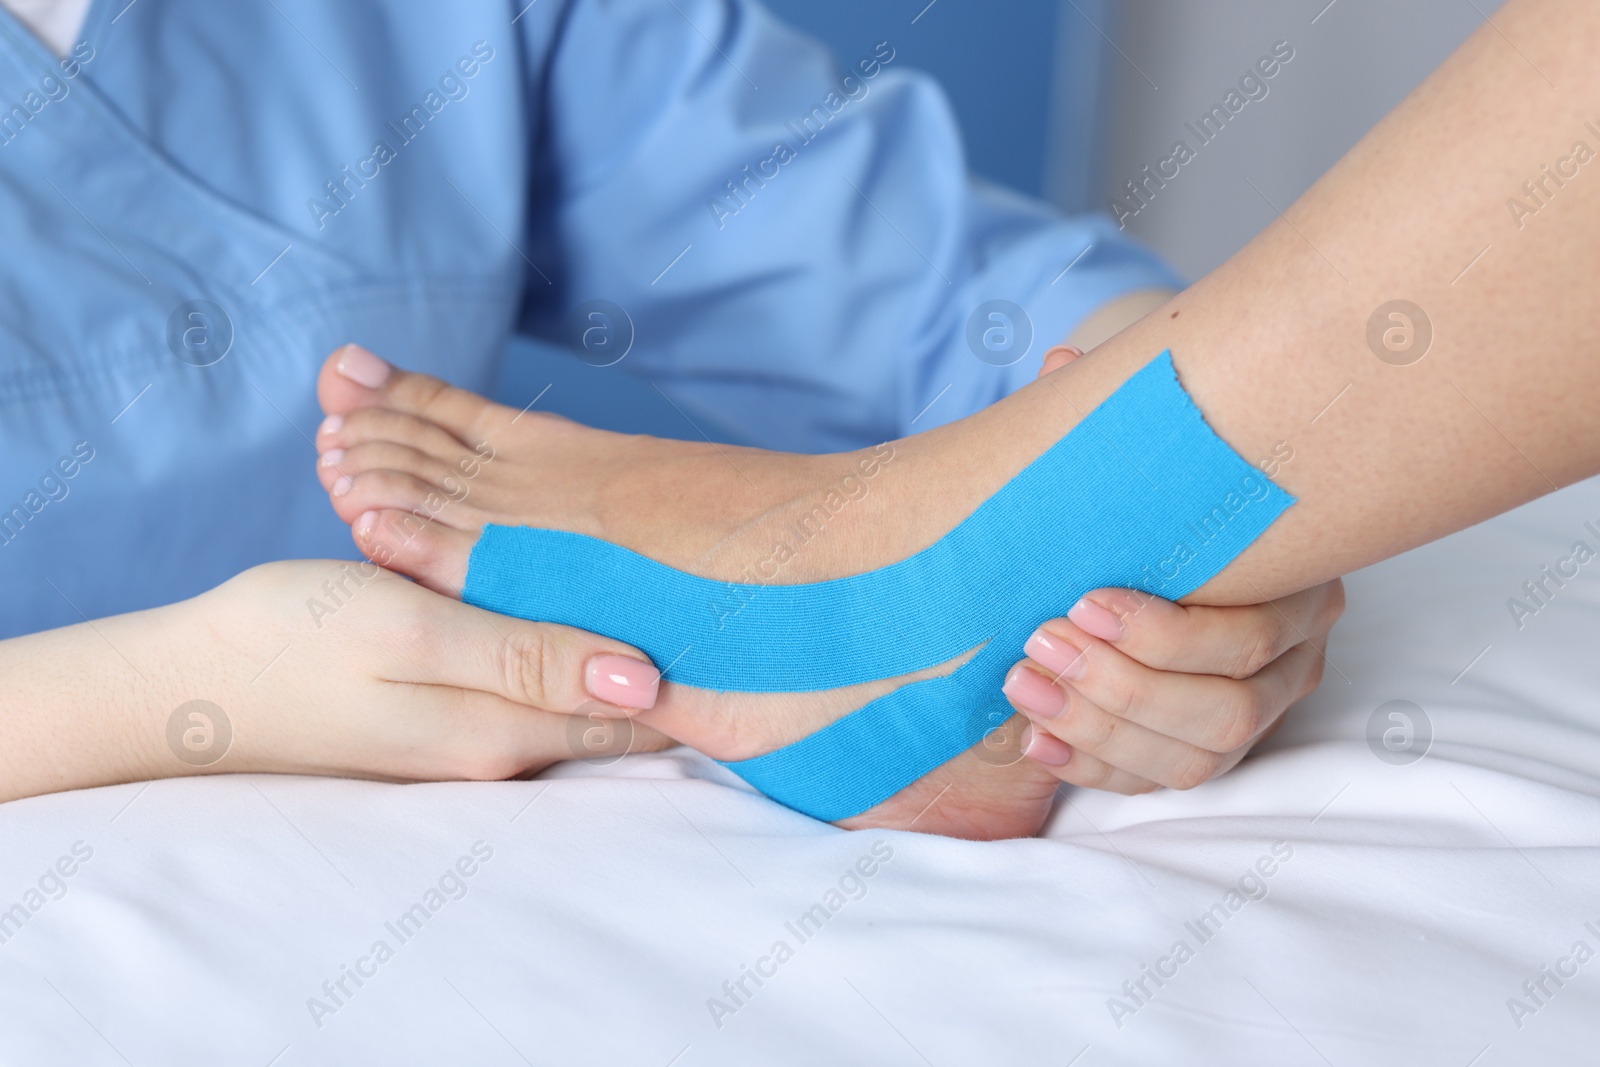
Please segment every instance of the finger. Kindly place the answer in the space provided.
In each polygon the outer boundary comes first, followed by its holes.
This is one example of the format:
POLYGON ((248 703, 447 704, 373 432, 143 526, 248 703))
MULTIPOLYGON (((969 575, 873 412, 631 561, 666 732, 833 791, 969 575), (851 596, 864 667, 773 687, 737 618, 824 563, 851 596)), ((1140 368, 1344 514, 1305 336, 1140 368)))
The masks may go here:
POLYGON ((1129 589, 1103 589, 1090 592, 1066 616, 1078 629, 1115 646, 1139 662, 1156 669, 1247 678, 1297 644, 1323 640, 1344 608, 1343 585, 1338 579, 1266 604, 1222 607, 1181 605, 1129 589))
POLYGON ((454 727, 442 733, 433 726, 426 727, 409 754, 402 748, 391 771, 396 775, 417 779, 455 778, 481 781, 502 780, 528 774, 566 759, 614 759, 629 753, 660 751, 676 742, 632 720, 559 714, 534 709, 496 694, 437 685, 411 685, 395 707, 396 714, 409 713, 413 722, 433 724, 448 720, 454 727))
POLYGON ((534 759, 521 773, 539 770, 561 760, 569 759, 612 762, 623 755, 659 751, 677 744, 674 740, 632 718, 608 717, 593 709, 573 716, 537 711, 506 701, 507 706, 515 711, 527 738, 523 742, 534 759))
POLYGON ((1073 362, 1084 355, 1083 351, 1074 345, 1064 343, 1053 347, 1045 353, 1044 359, 1039 374, 1041 378, 1050 373, 1073 362))
POLYGON ((624 716, 655 706, 661 675, 645 654, 627 644, 562 625, 528 622, 441 598, 427 607, 431 619, 411 636, 412 673, 419 675, 405 679, 494 694, 523 706, 561 714, 582 710, 624 716))
MULTIPOLYGON (((1048 624, 1025 645, 1032 665, 1066 695, 1068 704, 1078 697, 1117 717, 1172 738, 1215 753, 1228 752, 1252 742, 1292 704, 1312 691, 1320 680, 1324 660, 1316 645, 1301 644, 1246 679, 1158 670, 1146 666, 1113 646, 1068 627, 1048 624)), ((1044 707, 1046 694, 1034 687, 1029 689, 1044 707)))
POLYGON ((1030 725, 1028 734, 1023 740, 1025 756, 1048 768, 1062 783, 1130 795, 1147 793, 1159 788, 1158 784, 1113 766, 1087 753, 1078 752, 1049 733, 1030 725))
POLYGON ((1010 671, 1003 690, 1014 706, 1036 726, 1069 745, 1075 753, 1091 755, 1115 767, 1173 788, 1188 789, 1219 773, 1222 756, 1160 733, 1103 710, 1079 694, 1066 692, 1026 662, 1010 671))

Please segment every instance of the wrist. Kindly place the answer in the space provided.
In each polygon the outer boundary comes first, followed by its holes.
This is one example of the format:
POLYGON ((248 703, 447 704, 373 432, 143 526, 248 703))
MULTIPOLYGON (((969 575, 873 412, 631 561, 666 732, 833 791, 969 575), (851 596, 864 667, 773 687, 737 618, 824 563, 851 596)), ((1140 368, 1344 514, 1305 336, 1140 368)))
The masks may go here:
POLYGON ((0 699, 7 741, 0 755, 0 801, 64 790, 114 784, 182 773, 183 764, 173 758, 165 743, 165 720, 183 687, 184 605, 171 606, 79 624, 0 642, 0 676, 7 680, 0 699))

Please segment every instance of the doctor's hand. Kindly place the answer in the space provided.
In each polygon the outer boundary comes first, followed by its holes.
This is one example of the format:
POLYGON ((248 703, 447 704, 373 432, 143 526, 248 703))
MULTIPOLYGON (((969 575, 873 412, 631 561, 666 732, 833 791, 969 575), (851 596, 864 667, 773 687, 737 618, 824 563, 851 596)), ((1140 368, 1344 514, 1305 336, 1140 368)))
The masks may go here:
POLYGON ((390 780, 505 779, 566 759, 658 750, 673 742, 624 717, 656 701, 658 675, 643 654, 629 646, 565 627, 495 615, 434 593, 372 564, 294 560, 258 566, 191 600, 0 642, 0 675, 8 683, 0 701, 0 801, 68 789, 193 774, 239 772, 318 774, 390 780))
POLYGON ((1027 756, 1051 769, 1062 782, 1128 794, 1147 792, 1161 786, 1190 789, 1233 768, 1252 747, 1275 730, 1288 707, 1314 690, 1323 674, 1328 633, 1345 607, 1342 581, 1336 580, 1268 604, 1232 607, 1183 606, 1128 589, 1103 589, 1089 593, 1063 618, 1044 623, 1025 644, 1026 657, 1007 674, 1005 695, 1032 724, 1023 748, 1027 756))
MULTIPOLYGON (((236 681, 211 698, 233 718, 237 758, 219 761, 217 770, 251 770, 419 780, 510 778, 561 760, 667 747, 669 740, 618 715, 655 703, 659 676, 645 655, 630 646, 563 626, 514 620, 446 598, 373 565, 298 560, 257 567, 191 602, 192 623, 210 633, 209 649, 237 666, 236 681)), ((218 691, 214 684, 193 690, 199 698, 218 691)))
MULTIPOLYGON (((1051 769, 1062 782, 1128 794, 1148 792, 1160 786, 1189 789, 1232 769, 1254 745, 1275 731, 1288 707, 1314 690, 1322 677, 1328 634, 1345 607, 1342 583, 1338 579, 1272 603, 1238 607, 1182 606, 1132 590, 1104 589, 1091 592, 1064 618, 1044 623, 1023 647, 1027 657, 1008 673, 1004 689, 1009 700, 1031 723, 1024 743, 1026 756, 1051 769)), ((1083 357, 1081 348, 1061 343, 1044 354, 1041 376, 1083 357)))

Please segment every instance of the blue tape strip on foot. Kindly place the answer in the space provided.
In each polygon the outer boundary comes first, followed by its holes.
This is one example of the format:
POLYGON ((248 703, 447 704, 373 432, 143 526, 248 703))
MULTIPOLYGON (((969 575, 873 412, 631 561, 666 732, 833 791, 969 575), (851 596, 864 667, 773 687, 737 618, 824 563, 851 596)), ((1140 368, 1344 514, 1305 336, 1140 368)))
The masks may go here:
POLYGON ((1070 431, 936 543, 905 560, 866 574, 801 585, 756 585, 708 580, 665 566, 620 546, 584 535, 525 527, 486 526, 471 556, 462 600, 503 614, 569 625, 635 644, 681 684, 731 692, 814 691, 888 678, 943 664, 981 646, 970 660, 946 676, 907 684, 795 743, 756 758, 724 764, 769 797, 819 819, 833 822, 865 811, 979 742, 1013 714, 999 687, 1037 624, 1062 614, 1094 587, 1128 587, 1174 600, 1194 591, 1235 559, 1294 501, 1214 434, 1177 380, 1169 352, 1162 352, 1070 431))

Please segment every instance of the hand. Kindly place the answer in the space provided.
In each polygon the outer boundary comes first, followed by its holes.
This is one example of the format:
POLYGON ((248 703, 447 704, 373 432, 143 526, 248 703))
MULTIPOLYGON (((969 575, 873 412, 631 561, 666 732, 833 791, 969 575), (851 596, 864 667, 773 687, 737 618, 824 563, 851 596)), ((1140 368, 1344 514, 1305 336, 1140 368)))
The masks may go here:
POLYGON ((657 732, 619 718, 655 702, 658 676, 643 654, 629 646, 562 626, 523 622, 447 599, 373 565, 297 560, 259 566, 187 602, 0 642, 0 677, 7 678, 6 744, 0 747, 0 801, 63 789, 197 773, 254 772, 321 774, 394 780, 504 779, 568 758, 664 748, 673 743, 657 732), (200 705, 202 717, 170 727, 176 710, 191 700, 209 701, 222 715, 200 705))
MULTIPOLYGON (((629 737, 659 749, 670 743, 664 737, 628 723, 597 723, 569 713, 603 707, 596 693, 646 706, 654 703, 659 676, 644 654, 626 645, 559 625, 523 622, 444 598, 379 568, 321 562, 286 562, 255 568, 192 602, 217 651, 231 655, 246 679, 261 671, 256 682, 228 689, 231 715, 242 747, 232 768, 406 779, 505 779, 563 759, 628 750, 629 737), (323 583, 346 574, 374 576, 363 584, 344 582, 346 596, 330 595, 323 583), (313 618, 312 598, 330 609, 313 618), (618 683, 634 677, 634 698, 618 683), (287 644, 281 660, 266 665, 287 644)), ((610 707, 606 716, 626 715, 626 710, 610 707)))
POLYGON ((1265 605, 1238 607, 1183 606, 1130 590, 1104 589, 1091 592, 1063 618, 1044 623, 1024 646, 1028 656, 1009 672, 1004 690, 1016 709, 1031 720, 1031 736, 1024 741, 1027 756, 1051 768, 1063 782, 1128 794, 1144 793, 1161 786, 1187 790, 1231 769, 1252 747, 1275 730, 1288 707, 1315 689, 1323 673, 1327 635, 1345 607, 1342 581, 1337 580, 1265 605))
MULTIPOLYGON (((1134 591, 1109 589, 1092 592, 1065 618, 1045 623, 1024 647, 1029 656, 1009 672, 1005 689, 1014 707, 1032 721, 1025 753, 1068 783, 1135 795, 1163 786, 1188 789, 1232 769, 1254 745, 1276 730, 1287 707, 1316 688, 1323 672, 1327 636, 1345 606, 1342 582, 1336 580, 1273 603, 1244 607, 1184 607, 1134 591)), ((1085 356, 1079 347, 1065 342, 1046 351, 1039 374, 1044 376, 1085 356)))

